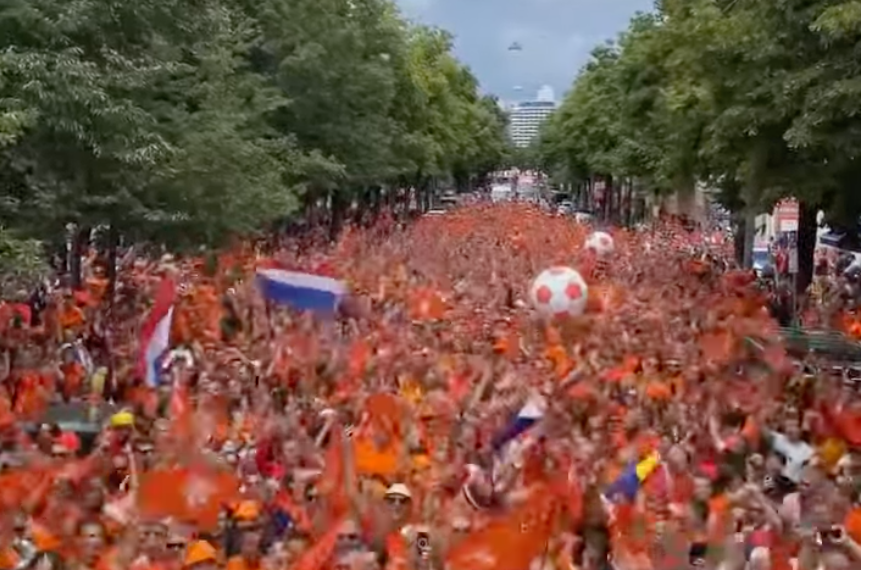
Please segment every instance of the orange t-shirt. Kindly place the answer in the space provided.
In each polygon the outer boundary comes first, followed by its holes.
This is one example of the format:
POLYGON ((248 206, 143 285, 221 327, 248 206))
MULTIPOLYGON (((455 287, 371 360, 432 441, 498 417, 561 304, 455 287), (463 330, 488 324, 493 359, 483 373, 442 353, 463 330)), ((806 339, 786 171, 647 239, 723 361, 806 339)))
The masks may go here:
POLYGON ((248 560, 239 555, 230 558, 227 563, 226 570, 261 570, 261 565, 260 560, 248 560))
POLYGON ((710 534, 709 539, 709 543, 719 544, 726 538, 730 530, 729 525, 730 504, 726 495, 718 495, 711 498, 708 503, 710 518, 712 523, 709 527, 710 534))
POLYGON ((119 570, 117 561, 118 555, 118 550, 114 548, 110 548, 101 555, 95 566, 95 570, 119 570))
POLYGON ((0 549, 0 570, 13 570, 20 562, 19 557, 11 547, 0 549))
POLYGON ((18 398, 16 399, 14 412, 19 416, 26 417, 34 415, 42 411, 47 404, 50 396, 49 384, 40 372, 32 370, 23 372, 19 381, 20 385, 18 398))
POLYGON ((63 308, 59 316, 60 325, 62 329, 72 329, 80 327, 85 323, 85 316, 83 311, 79 308, 73 305, 68 306, 63 308))
POLYGON ((402 536, 398 531, 394 531, 386 537, 386 549, 388 557, 388 568, 392 570, 400 570, 406 568, 408 564, 408 555, 406 543, 402 536))
POLYGON ((63 384, 62 389, 65 397, 70 398, 76 395, 80 390, 85 378, 85 369, 80 363, 76 362, 62 364, 60 368, 63 375, 63 384))
POLYGON ((845 518, 844 525, 846 531, 851 538, 859 545, 861 544, 861 508, 858 506, 851 509, 845 518))

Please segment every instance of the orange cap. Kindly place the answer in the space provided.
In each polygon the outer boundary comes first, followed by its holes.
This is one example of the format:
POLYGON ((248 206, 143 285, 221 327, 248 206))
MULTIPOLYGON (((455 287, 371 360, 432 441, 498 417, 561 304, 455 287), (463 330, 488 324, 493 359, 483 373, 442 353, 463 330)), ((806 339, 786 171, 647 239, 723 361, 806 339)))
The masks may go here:
POLYGON ((207 542, 202 540, 198 540, 189 545, 185 554, 184 565, 187 567, 206 562, 218 562, 217 552, 213 546, 207 542))
POLYGON ((646 388, 646 396, 652 400, 668 400, 671 395, 671 391, 668 385, 659 381, 651 381, 646 388))
POLYGON ((234 511, 233 516, 235 519, 243 521, 251 521, 257 519, 260 514, 260 509, 256 501, 247 500, 239 503, 239 504, 234 511))

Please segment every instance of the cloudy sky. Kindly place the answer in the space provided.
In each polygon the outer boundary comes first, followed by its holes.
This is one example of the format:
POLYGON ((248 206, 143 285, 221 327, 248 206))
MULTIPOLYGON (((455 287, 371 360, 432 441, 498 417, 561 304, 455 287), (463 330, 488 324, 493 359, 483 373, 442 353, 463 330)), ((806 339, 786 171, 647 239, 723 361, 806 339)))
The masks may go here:
POLYGON ((653 0, 396 0, 404 13, 412 20, 446 29, 455 36, 455 51, 459 59, 470 66, 486 91, 505 99, 533 99, 540 85, 551 85, 558 97, 567 90, 592 48, 624 30, 634 12, 652 9, 653 0), (522 51, 511 51, 507 48, 517 41, 522 47, 522 51))

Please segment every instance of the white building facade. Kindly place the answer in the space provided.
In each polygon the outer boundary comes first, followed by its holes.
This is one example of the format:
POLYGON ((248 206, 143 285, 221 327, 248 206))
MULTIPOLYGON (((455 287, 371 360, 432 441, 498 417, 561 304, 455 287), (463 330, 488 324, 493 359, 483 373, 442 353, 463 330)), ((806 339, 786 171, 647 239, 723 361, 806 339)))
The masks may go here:
POLYGON ((552 101, 520 102, 511 108, 510 115, 509 133, 512 143, 519 147, 527 147, 537 138, 541 124, 555 111, 557 105, 552 101))

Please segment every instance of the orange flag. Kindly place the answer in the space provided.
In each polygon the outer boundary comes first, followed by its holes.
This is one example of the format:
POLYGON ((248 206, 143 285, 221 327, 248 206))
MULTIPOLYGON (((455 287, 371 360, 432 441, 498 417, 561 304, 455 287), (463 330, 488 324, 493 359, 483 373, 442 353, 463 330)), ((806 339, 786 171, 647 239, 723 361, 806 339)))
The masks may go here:
POLYGON ((364 419, 356 435, 353 443, 356 469, 360 475, 375 475, 390 478, 394 476, 399 468, 403 444, 401 435, 404 417, 407 411, 403 399, 388 393, 377 393, 369 397, 364 405, 365 410, 364 419))
POLYGON ((348 359, 348 368, 349 372, 356 380, 360 378, 364 375, 370 359, 372 351, 368 343, 363 340, 356 340, 351 348, 348 359))
POLYGON ((327 533, 322 536, 307 550, 293 567, 293 570, 324 570, 327 563, 333 555, 337 538, 344 522, 340 517, 334 524, 327 533))
POLYGON ((137 503, 140 513, 146 516, 164 517, 171 516, 180 520, 198 524, 201 529, 212 530, 218 522, 219 515, 224 506, 232 504, 240 498, 239 490, 241 482, 232 473, 205 468, 193 468, 156 469, 143 475, 137 496, 137 503))
POLYGON ((0 475, 0 510, 5 511, 11 511, 17 509, 30 495, 31 491, 39 487, 41 483, 45 479, 46 473, 45 469, 29 467, 19 469, 11 470, 0 475))
POLYGON ((194 423, 194 414, 189 402, 187 386, 181 381, 177 380, 173 385, 169 403, 170 409, 170 428, 175 440, 183 444, 188 444, 193 435, 194 423))
POLYGON ((447 557, 447 569, 452 570, 527 570, 535 559, 545 554, 559 513, 558 493, 554 493, 554 485, 549 483, 537 485, 523 504, 519 505, 510 512, 469 536, 450 550, 447 557))
POLYGON ((325 456, 325 462, 323 474, 318 483, 319 490, 321 495, 329 498, 332 514, 336 516, 345 511, 349 505, 349 500, 345 488, 343 475, 344 467, 344 456, 342 448, 342 427, 336 423, 332 428, 328 446, 325 456))
POLYGON ((411 293, 409 302, 411 311, 412 318, 416 320, 438 320, 444 318, 446 310, 445 302, 437 291, 430 289, 418 289, 411 293))

